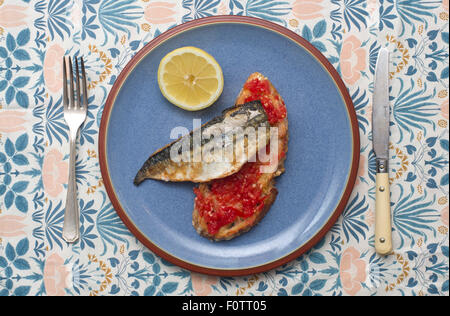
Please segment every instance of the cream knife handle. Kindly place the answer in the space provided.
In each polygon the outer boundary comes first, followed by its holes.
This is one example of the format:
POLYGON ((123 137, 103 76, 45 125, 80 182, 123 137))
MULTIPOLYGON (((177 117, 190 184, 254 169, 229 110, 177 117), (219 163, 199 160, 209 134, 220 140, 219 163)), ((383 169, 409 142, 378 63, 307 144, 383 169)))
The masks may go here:
POLYGON ((377 172, 376 177, 376 191, 375 222, 375 249, 378 254, 383 255, 387 255, 391 253, 393 249, 392 242, 392 234, 391 217, 390 200, 389 177, 387 170, 387 161, 376 163, 384 169, 376 171, 385 171, 383 172, 377 172))

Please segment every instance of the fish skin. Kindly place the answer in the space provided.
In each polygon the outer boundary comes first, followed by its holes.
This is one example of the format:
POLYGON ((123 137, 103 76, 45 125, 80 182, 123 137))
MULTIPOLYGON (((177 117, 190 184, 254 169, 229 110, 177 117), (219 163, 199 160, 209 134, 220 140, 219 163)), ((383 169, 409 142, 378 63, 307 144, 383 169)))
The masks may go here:
MULTIPOLYGON (((191 131, 188 135, 184 136, 161 148, 155 152, 148 158, 135 176, 134 183, 137 186, 145 180, 149 179, 179 182, 184 181, 188 181, 200 183, 209 181, 227 176, 236 172, 249 160, 244 157, 253 157, 262 148, 266 146, 269 140, 270 128, 266 112, 262 106, 260 101, 253 101, 244 104, 239 107, 234 106, 223 111, 221 116, 216 117, 201 126, 201 132, 204 133, 210 129, 216 127, 220 129, 221 125, 225 126, 228 121, 232 121, 234 118, 239 119, 238 115, 244 115, 248 118, 241 127, 244 129, 248 127, 265 127, 267 133, 257 145, 251 146, 246 139, 243 139, 245 149, 251 153, 240 158, 240 160, 235 159, 231 162, 196 162, 192 161, 188 162, 174 162, 171 158, 171 150, 176 146, 180 146, 182 141, 187 141, 185 137, 189 137, 190 150, 189 154, 191 158, 194 153, 193 139, 195 131, 191 131)), ((201 139, 201 146, 198 150, 203 150, 210 140, 203 137, 201 139)), ((227 136, 222 132, 221 137, 227 136)), ((184 153, 178 150, 179 155, 184 153)))

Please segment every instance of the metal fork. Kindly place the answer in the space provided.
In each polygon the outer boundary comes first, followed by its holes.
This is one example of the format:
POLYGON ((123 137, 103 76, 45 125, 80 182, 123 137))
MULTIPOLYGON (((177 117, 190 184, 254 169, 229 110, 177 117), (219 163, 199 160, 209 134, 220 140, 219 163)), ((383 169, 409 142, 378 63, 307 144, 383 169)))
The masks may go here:
POLYGON ((63 228, 62 235, 65 241, 69 243, 73 243, 77 241, 80 235, 79 230, 80 215, 79 214, 79 207, 77 197, 77 190, 75 169, 76 155, 76 141, 78 131, 81 125, 86 120, 88 104, 87 97, 87 87, 85 70, 83 58, 79 58, 81 62, 82 84, 80 88, 80 73, 78 63, 78 58, 75 58, 76 82, 76 93, 74 90, 74 78, 72 66, 72 60, 70 56, 67 58, 63 56, 63 93, 64 115, 65 120, 69 128, 70 155, 69 162, 69 172, 67 194, 63 228), (67 84, 67 71, 69 75, 69 92, 67 84))

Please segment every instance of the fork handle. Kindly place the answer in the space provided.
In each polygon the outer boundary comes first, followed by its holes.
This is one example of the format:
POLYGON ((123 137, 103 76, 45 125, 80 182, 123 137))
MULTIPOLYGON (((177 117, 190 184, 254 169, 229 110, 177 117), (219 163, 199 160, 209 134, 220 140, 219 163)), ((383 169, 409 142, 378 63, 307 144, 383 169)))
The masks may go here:
POLYGON ((77 197, 77 189, 75 171, 76 149, 76 137, 70 137, 70 147, 69 170, 68 185, 67 192, 65 212, 63 228, 62 235, 65 241, 69 243, 73 243, 77 241, 80 235, 79 228, 79 223, 80 219, 78 202, 77 197))

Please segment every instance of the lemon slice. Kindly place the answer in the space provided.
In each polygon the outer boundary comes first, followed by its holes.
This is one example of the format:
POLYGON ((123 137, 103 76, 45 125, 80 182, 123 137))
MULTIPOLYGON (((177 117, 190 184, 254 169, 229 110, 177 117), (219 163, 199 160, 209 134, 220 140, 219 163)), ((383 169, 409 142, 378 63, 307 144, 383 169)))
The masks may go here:
POLYGON ((161 92, 170 102, 179 107, 190 111, 194 111, 206 108, 215 102, 221 94, 223 89, 223 75, 221 67, 211 55, 201 49, 194 47, 181 47, 167 54, 161 61, 158 70, 158 82, 161 92))

